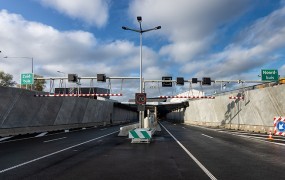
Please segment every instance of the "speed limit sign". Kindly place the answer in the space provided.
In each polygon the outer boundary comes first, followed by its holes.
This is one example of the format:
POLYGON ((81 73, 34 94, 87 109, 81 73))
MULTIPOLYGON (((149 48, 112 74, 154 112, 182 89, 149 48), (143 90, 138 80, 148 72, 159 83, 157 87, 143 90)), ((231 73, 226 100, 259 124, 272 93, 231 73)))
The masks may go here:
POLYGON ((146 97, 146 93, 136 93, 135 96, 135 100, 136 104, 146 104, 146 99, 147 101, 146 97))

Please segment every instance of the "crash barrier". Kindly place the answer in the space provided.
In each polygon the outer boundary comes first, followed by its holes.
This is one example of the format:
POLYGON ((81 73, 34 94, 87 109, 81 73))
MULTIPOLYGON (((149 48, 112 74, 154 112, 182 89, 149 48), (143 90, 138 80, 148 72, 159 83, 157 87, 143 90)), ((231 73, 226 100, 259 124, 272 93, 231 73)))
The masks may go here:
POLYGON ((38 97, 87 97, 98 96, 102 97, 117 96, 122 96, 122 94, 118 93, 120 94, 37 94, 33 96, 38 97))
POLYGON ((235 99, 244 100, 244 96, 229 96, 229 99, 235 99))
POLYGON ((213 96, 159 96, 159 98, 180 98, 195 99, 215 99, 215 97, 213 96))

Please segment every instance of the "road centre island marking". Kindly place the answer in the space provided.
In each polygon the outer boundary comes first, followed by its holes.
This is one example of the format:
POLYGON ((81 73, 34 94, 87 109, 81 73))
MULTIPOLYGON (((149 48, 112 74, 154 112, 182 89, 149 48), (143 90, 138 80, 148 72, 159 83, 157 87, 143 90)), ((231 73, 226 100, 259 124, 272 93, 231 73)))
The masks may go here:
POLYGON ((217 180, 217 179, 213 174, 212 175, 210 171, 205 168, 205 166, 201 164, 197 158, 195 158, 195 156, 188 151, 183 144, 174 137, 160 122, 159 123, 172 137, 179 145, 190 157, 206 174, 211 180, 217 180))
POLYGON ((73 148, 76 147, 83 145, 102 138, 119 132, 120 131, 117 131, 110 133, 93 139, 77 144, 66 148, 52 153, 48 154, 32 160, 16 165, 2 170, 0 170, 0 174, 17 168, 23 166, 40 160, 57 154, 73 148))

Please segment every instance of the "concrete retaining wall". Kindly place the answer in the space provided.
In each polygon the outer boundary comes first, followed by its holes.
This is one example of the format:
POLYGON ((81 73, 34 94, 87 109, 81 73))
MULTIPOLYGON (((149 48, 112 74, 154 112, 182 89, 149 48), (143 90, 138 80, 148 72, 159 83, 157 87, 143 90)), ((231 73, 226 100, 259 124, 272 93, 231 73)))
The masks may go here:
POLYGON ((56 130, 99 125, 113 124, 129 122, 137 120, 137 112, 135 112, 117 107, 114 107, 114 102, 108 101, 101 101, 87 98, 69 97, 34 97, 36 92, 33 92, 28 90, 13 88, 0 87, 0 136, 3 136, 15 134, 22 134, 36 132, 56 130))
POLYGON ((189 107, 168 114, 166 118, 181 122, 209 126, 222 126, 228 128, 235 129, 239 129, 258 132, 266 132, 273 131, 273 120, 274 116, 285 116, 285 85, 279 85, 277 86, 264 88, 262 89, 257 89, 244 92, 245 100, 230 100, 228 96, 236 96, 241 94, 235 93, 221 96, 217 96, 214 100, 210 99, 192 100, 189 101, 189 107))

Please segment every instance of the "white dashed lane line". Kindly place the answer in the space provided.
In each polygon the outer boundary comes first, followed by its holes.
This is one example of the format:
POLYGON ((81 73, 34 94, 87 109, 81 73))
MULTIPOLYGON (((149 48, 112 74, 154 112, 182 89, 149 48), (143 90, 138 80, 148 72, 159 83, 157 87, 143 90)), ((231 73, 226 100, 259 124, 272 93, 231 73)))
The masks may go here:
POLYGON ((209 138, 213 138, 214 137, 204 134, 200 134, 202 135, 209 138))
POLYGON ((68 138, 66 137, 60 137, 62 138, 53 139, 45 141, 43 141, 44 143, 51 142, 63 139, 68 138))
POLYGON ((39 134, 36 136, 34 137, 41 137, 46 135, 47 133, 48 135, 48 132, 44 132, 40 134, 39 134))

